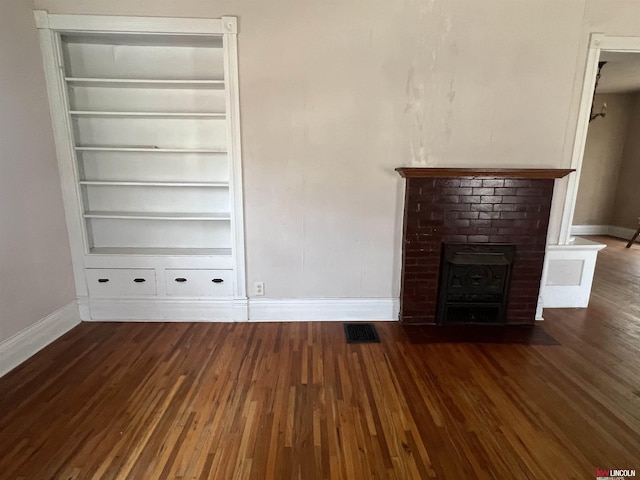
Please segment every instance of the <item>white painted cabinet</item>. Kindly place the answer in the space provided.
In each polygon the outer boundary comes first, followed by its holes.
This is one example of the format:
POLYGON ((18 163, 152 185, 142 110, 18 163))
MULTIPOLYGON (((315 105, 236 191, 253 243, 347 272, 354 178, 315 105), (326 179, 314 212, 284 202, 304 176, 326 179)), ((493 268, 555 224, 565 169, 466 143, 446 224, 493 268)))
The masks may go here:
POLYGON ((168 295, 194 297, 215 297, 232 295, 233 289, 233 279, 229 271, 219 270, 167 269, 165 273, 167 293, 168 295))
MULTIPOLYGON (((183 19, 69 15, 51 15, 38 10, 36 18, 41 37, 63 189, 72 247, 78 295, 85 307, 82 315, 87 319, 108 319, 109 307, 102 302, 99 309, 92 308, 94 297, 110 297, 121 319, 123 311, 117 300, 149 302, 149 315, 166 319, 164 312, 157 313, 159 306, 179 296, 185 305, 202 297, 233 303, 233 319, 245 319, 246 309, 237 65, 236 22, 234 16, 217 19, 183 19), (202 280, 218 270, 220 282, 202 280), (180 273, 181 283, 169 278, 169 274, 180 273), (153 275, 128 278, 137 271, 153 275)), ((229 305, 212 303, 211 320, 227 320, 215 314, 229 315, 229 305)), ((182 316, 179 307, 169 306, 175 318, 188 320, 189 307, 182 316)), ((139 316, 144 304, 131 308, 132 316, 139 316)))
POLYGON ((86 274, 89 291, 92 296, 101 297, 111 297, 145 295, 156 295, 157 291, 156 286, 155 269, 122 269, 87 269, 86 274))

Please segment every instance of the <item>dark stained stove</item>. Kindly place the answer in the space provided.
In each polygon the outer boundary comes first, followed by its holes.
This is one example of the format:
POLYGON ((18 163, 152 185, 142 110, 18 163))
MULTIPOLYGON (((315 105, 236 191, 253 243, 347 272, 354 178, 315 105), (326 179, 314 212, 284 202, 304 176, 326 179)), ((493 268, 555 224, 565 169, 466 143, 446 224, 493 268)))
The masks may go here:
POLYGON ((506 320, 506 310, 511 273, 516 250, 514 245, 494 244, 472 244, 444 244, 442 250, 436 323, 441 324, 503 324, 506 320))

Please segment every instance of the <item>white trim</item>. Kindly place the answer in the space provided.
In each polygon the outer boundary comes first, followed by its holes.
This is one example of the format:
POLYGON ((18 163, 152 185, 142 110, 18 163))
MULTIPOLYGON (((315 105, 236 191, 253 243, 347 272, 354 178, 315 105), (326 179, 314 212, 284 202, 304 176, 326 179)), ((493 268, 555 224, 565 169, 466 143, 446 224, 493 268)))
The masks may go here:
POLYGON ((640 37, 618 36, 608 36, 602 33, 591 33, 586 64, 579 110, 570 168, 575 169, 575 173, 568 177, 567 191, 564 204, 559 236, 559 244, 568 244, 571 240, 571 232, 581 172, 590 114, 597 72, 598 63, 601 51, 630 52, 640 52, 640 37))
POLYGON ((574 174, 568 176, 567 191, 564 204, 559 237, 559 244, 567 244, 571 240, 570 230, 573 220, 580 176, 581 172, 592 101, 595 85, 600 50, 599 46, 604 35, 597 33, 593 33, 590 38, 590 46, 586 63, 578 118, 570 168, 575 169, 574 174))
POLYGON ((230 322, 236 320, 237 309, 242 309, 242 300, 178 299, 155 298, 148 299, 98 298, 89 298, 88 303, 92 321, 141 321, 178 322, 230 322))
POLYGON ((238 34, 237 23, 237 17, 229 16, 221 16, 221 20, 223 32, 227 34, 238 34))
POLYGON ((50 28, 49 23, 49 16, 48 11, 44 10, 34 10, 34 14, 36 27, 38 29, 50 28))
MULTIPOLYGON (((228 158, 231 163, 230 167, 230 201, 232 202, 233 220, 231 224, 231 232, 234 245, 232 249, 236 273, 235 294, 239 297, 246 297, 246 278, 244 228, 243 182, 242 171, 241 129, 240 120, 237 39, 236 34, 225 34, 223 38, 225 70, 227 75, 225 83, 228 140, 228 158)), ((223 17, 228 21, 231 17, 223 17)))
POLYGON ((275 299, 245 299, 239 298, 232 300, 184 299, 158 299, 91 298, 87 300, 91 321, 148 321, 171 322, 201 322, 262 321, 398 321, 399 298, 344 298, 322 299, 305 298, 275 299))
POLYGON ((329 298, 325 299, 303 298, 275 299, 253 299, 249 300, 249 321, 384 321, 398 321, 399 299, 395 298, 329 298))
POLYGON ((244 298, 238 298, 234 299, 232 308, 233 312, 233 321, 238 322, 247 322, 249 319, 249 313, 248 300, 245 296, 244 298))
POLYGON ((572 225, 570 231, 572 236, 575 235, 607 235, 609 232, 610 225, 572 225))
POLYGON ((611 36, 599 34, 595 34, 592 40, 592 47, 614 52, 636 52, 640 50, 640 37, 634 36, 611 36))
POLYGON ((0 343, 0 377, 4 375, 64 334, 79 324, 80 320, 77 302, 74 300, 9 338, 0 343))
POLYGON ((59 31, 95 31, 125 33, 130 32, 134 33, 197 34, 205 35, 229 33, 238 33, 234 17, 224 17, 215 19, 201 18, 138 17, 98 15, 52 14, 42 10, 35 10, 36 28, 43 29, 48 28, 59 31))
MULTIPOLYGON (((609 235, 618 238, 628 240, 634 235, 635 231, 636 230, 628 228, 612 225, 575 225, 571 227, 571 235, 609 235)), ((635 241, 640 243, 640 237, 635 241)))
MULTIPOLYGON (((67 112, 66 88, 62 79, 62 63, 60 54, 59 35, 52 30, 41 28, 39 32, 52 122, 66 221, 68 231, 76 291, 77 296, 88 296, 84 270, 85 238, 80 202, 76 188, 76 167, 74 146, 72 142, 72 129, 67 115, 56 112, 67 112)), ((42 11, 35 11, 37 20, 42 11)))
POLYGON ((77 297, 78 306, 79 310, 80 317, 82 321, 91 321, 91 316, 89 304, 89 296, 84 296, 82 297, 77 297))
POLYGON ((606 244, 599 243, 591 240, 577 237, 573 239, 571 243, 566 245, 547 245, 547 252, 557 252, 577 250, 580 251, 598 251, 604 249, 606 246, 606 244))
MULTIPOLYGON (((615 237, 627 240, 628 242, 634 234, 636 230, 617 226, 610 225, 609 228, 608 234, 615 237)), ((640 242, 640 238, 637 238, 635 243, 640 242)))
POLYGON ((538 295, 538 301, 536 306, 536 310, 534 320, 537 321, 544 321, 543 312, 543 308, 544 308, 542 295, 538 295))

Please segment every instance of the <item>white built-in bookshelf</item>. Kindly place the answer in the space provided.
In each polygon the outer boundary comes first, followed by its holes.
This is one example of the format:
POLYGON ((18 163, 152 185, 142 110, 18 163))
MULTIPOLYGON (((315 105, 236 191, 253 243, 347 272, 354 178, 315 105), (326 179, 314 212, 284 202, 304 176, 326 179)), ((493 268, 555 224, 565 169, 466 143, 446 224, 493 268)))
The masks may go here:
MULTIPOLYGON (((236 18, 192 19, 58 15, 36 12, 43 50, 66 208, 79 296, 88 298, 88 315, 94 319, 109 309, 103 298, 132 300, 152 295, 160 300, 176 297, 202 297, 209 300, 232 296, 236 302, 245 298, 236 35, 236 18), (143 269, 142 276, 128 275, 127 269, 143 269), (178 268, 181 275, 171 280, 178 268)), ((114 308, 114 317, 127 314, 114 308)))

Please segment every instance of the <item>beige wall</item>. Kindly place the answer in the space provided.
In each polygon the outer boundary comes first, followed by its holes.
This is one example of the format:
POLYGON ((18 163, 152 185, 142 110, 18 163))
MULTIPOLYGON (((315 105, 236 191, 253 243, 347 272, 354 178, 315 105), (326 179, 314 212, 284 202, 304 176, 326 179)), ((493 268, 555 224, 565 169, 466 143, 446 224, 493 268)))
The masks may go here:
POLYGON ((69 302, 75 297, 67 233, 66 229, 46 94, 42 61, 30 2, 22 0, 0 2, 0 285, 0 341, 10 337, 69 302))
MULTIPOLYGON (((542 167, 569 166, 590 31, 640 35, 640 5, 622 0, 536 0, 489 0, 478 2, 463 0, 329 0, 238 0, 232 1, 188 0, 165 2, 146 0, 35 0, 35 6, 56 13, 74 13, 214 17, 225 14, 240 16, 240 78, 245 177, 248 268, 248 283, 262 279, 269 297, 385 297, 398 296, 402 183, 393 168, 402 165, 542 167)), ((550 238, 556 240, 563 202, 554 202, 550 238)), ((564 180, 556 190, 564 194, 564 180)))
POLYGON ((616 189, 615 199, 610 224, 635 230, 638 226, 638 218, 640 214, 640 191, 639 187, 640 171, 640 137, 638 133, 640 129, 640 94, 634 94, 632 105, 632 115, 628 127, 620 169, 620 174, 616 189))
POLYGON ((573 225, 607 225, 611 224, 616 192, 616 185, 621 164, 629 120, 633 109, 633 95, 617 94, 596 95, 594 103, 594 112, 600 112, 603 103, 607 103, 606 118, 597 118, 589 124, 574 218, 573 225))
POLYGON ((594 111, 598 111, 605 100, 608 106, 606 119, 598 119, 590 124, 587 139, 574 220, 574 225, 610 225, 636 230, 640 214, 640 198, 637 181, 640 177, 640 138, 637 133, 640 129, 640 94, 618 94, 596 95, 594 111))

